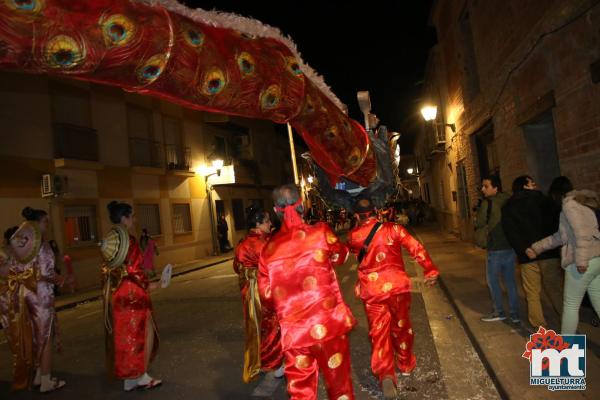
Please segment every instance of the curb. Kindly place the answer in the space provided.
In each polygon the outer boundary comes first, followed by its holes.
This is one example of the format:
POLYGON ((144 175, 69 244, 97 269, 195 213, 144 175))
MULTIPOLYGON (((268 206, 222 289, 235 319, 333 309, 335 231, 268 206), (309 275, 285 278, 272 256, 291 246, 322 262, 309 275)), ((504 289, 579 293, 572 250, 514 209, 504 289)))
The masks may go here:
MULTIPOLYGON (((79 305, 98 300, 102 298, 102 294, 100 294, 100 290, 98 290, 98 294, 90 294, 88 297, 71 302, 63 304, 55 308, 56 312, 63 311, 69 309, 74 308, 79 305)), ((183 266, 182 269, 185 269, 179 272, 173 271, 172 277, 183 275, 226 262, 233 260, 234 257, 229 257, 224 259, 195 267, 187 269, 183 266)), ((150 281, 156 281, 160 280, 155 278, 150 281)))

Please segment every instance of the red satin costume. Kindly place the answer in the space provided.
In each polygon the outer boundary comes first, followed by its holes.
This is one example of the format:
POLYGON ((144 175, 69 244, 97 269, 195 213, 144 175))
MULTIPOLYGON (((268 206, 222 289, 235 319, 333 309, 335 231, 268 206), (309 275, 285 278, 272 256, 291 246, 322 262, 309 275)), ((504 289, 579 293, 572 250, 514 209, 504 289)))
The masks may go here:
POLYGON ((348 251, 326 224, 307 225, 299 217, 291 220, 286 218, 281 231, 273 237, 261 254, 259 265, 259 289, 262 298, 273 303, 279 319, 285 363, 285 372, 288 382, 288 394, 292 400, 317 400, 318 373, 320 369, 324 375, 329 399, 340 400, 354 399, 351 377, 350 355, 347 334, 356 322, 350 310, 343 300, 333 266, 341 264, 347 259, 348 251))
POLYGON ((150 361, 155 357, 158 347, 158 336, 152 313, 152 303, 147 290, 149 283, 142 266, 142 252, 135 238, 130 235, 130 243, 124 267, 126 273, 112 295, 111 301, 113 320, 114 354, 114 374, 117 378, 128 379, 139 377, 147 370, 145 355, 147 344, 147 329, 149 323, 149 328, 154 330, 154 339, 151 351, 150 361))
MULTIPOLYGON (((358 268, 358 281, 355 288, 357 296, 363 300, 369 324, 369 334, 372 345, 371 367, 373 372, 381 381, 387 377, 396 382, 394 359, 396 365, 401 372, 410 373, 416 365, 416 359, 412 351, 414 336, 409 318, 411 281, 405 271, 401 249, 405 248, 408 252, 424 269, 425 278, 437 276, 439 272, 421 243, 412 237, 401 225, 387 222, 383 224, 374 236, 364 257, 358 268)), ((378 220, 371 216, 348 234, 348 245, 353 253, 358 254, 371 230, 378 220)))
POLYGON ((266 370, 271 370, 279 368, 282 362, 281 340, 279 324, 272 302, 265 301, 259 303, 260 307, 258 311, 256 321, 251 317, 253 309, 251 302, 258 299, 259 294, 252 293, 251 287, 256 279, 260 253, 268 242, 269 236, 257 229, 252 229, 236 248, 233 266, 235 271, 240 277, 240 289, 242 298, 246 331, 246 341, 244 373, 244 380, 248 381, 257 376, 261 369, 266 370), (260 335, 256 338, 248 331, 254 328, 256 322, 260 327, 260 335), (248 360, 253 357, 259 358, 259 360, 248 360), (260 350, 249 348, 253 347, 260 347, 260 350), (257 343, 248 343, 254 339, 257 343), (256 299, 251 298, 255 295, 256 299))

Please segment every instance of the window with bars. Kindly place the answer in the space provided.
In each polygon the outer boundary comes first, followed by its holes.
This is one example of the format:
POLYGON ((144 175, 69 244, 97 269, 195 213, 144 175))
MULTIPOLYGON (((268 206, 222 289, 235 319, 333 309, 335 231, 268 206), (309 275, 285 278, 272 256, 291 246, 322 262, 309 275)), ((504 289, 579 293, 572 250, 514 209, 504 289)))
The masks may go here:
POLYGON ((190 205, 187 203, 180 204, 173 204, 173 226, 175 234, 188 233, 192 231, 191 215, 190 209, 190 205))
POLYGON ((159 204, 138 204, 136 207, 136 213, 137 219, 140 229, 147 229, 148 234, 152 236, 159 235, 163 232, 161 231, 160 218, 159 204))
POLYGON ((64 212, 66 241, 67 246, 71 247, 89 244, 94 244, 97 240, 97 231, 96 208, 95 206, 65 206, 64 212))

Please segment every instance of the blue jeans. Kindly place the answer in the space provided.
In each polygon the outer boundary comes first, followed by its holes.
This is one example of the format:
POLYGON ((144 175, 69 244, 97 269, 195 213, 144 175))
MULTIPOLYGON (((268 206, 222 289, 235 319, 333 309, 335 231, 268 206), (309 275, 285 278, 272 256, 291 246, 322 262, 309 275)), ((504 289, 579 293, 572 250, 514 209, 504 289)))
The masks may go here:
POLYGON ((571 264, 566 268, 565 275, 563 310, 561 329, 561 334, 571 335, 576 333, 579 320, 579 312, 580 306, 586 291, 588 292, 593 308, 600 315, 600 257, 594 257, 589 260, 588 268, 586 272, 582 274, 577 271, 575 264, 571 264))
POLYGON ((511 317, 519 317, 519 300, 517 292, 515 277, 515 269, 516 255, 511 248, 506 250, 488 251, 487 256, 487 280, 491 295, 495 312, 501 316, 505 316, 504 310, 502 290, 500 284, 500 276, 503 276, 504 281, 504 285, 508 293, 510 313, 511 317))

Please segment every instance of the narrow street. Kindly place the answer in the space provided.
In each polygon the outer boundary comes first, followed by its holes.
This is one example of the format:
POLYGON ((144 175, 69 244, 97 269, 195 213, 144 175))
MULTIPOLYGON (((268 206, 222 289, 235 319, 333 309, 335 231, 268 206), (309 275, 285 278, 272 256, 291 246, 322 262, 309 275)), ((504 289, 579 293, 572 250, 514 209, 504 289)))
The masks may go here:
MULTIPOLYGON (((243 349, 242 311, 236 276, 232 272, 231 260, 208 268, 175 277, 170 288, 152 293, 161 339, 159 354, 150 370, 151 374, 164 380, 163 386, 156 390, 143 393, 124 393, 120 381, 107 382, 105 375, 101 301, 93 301, 59 312, 60 330, 63 354, 55 357, 54 373, 69 383, 64 389, 44 397, 51 399, 126 399, 143 397, 150 399, 218 399, 229 400, 250 398, 257 383, 246 385, 241 380, 243 349)), ((412 318, 418 366, 411 377, 399 377, 402 399, 498 398, 498 395, 440 287, 422 289, 419 266, 406 259, 408 272, 413 276, 412 318), (456 368, 457 355, 461 360, 460 368, 456 368)), ((357 399, 378 399, 380 395, 377 383, 370 371, 370 348, 366 319, 361 302, 355 298, 353 289, 356 273, 355 259, 351 256, 347 263, 336 270, 345 296, 359 322, 351 335, 353 377, 357 399)), ((10 366, 7 344, 0 345, 0 359, 5 360, 0 366, 0 398, 29 399, 39 395, 29 392, 9 394, 10 366)), ((287 399, 283 379, 269 397, 275 399, 287 399)), ((322 386, 319 398, 327 398, 322 386)))

